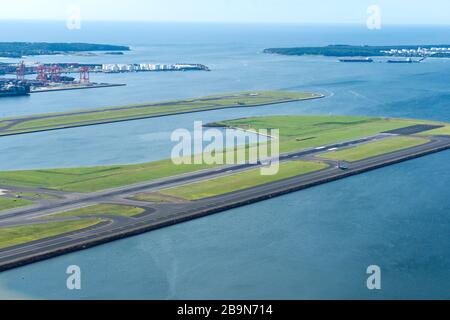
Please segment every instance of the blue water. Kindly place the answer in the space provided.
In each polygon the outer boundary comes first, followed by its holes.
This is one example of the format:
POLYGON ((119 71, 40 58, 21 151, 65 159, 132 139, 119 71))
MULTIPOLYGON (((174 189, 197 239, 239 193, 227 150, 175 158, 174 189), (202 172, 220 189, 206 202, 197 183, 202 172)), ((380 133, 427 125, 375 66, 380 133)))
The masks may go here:
MULTIPOLYGON (((6 272, 0 275, 0 297, 57 298, 121 298, 154 299, 265 298, 307 299, 352 298, 372 299, 387 298, 450 298, 450 249, 449 151, 434 155, 202 219, 6 272), (65 286, 65 268, 73 263, 83 269, 83 291, 70 293, 65 286), (374 263, 383 269, 383 291, 374 293, 366 289, 366 268, 374 263)), ((327 93, 327 99, 248 109, 225 110, 3 138, 0 144, 0 166, 2 170, 141 162, 167 158, 171 152, 170 133, 177 128, 191 128, 196 120, 207 122, 241 117, 282 114, 338 114, 400 117, 450 121, 450 59, 430 59, 420 64, 407 65, 371 64, 341 64, 333 58, 315 57, 287 57, 261 54, 266 47, 343 43, 356 44, 424 44, 449 42, 450 27, 389 27, 373 32, 357 26, 176 24, 84 24, 81 31, 69 32, 59 23, 22 23, 0 22, 1 41, 84 41, 126 44, 133 47, 133 51, 123 56, 72 57, 64 56, 30 58, 31 61, 124 62, 192 62, 206 64, 214 70, 209 73, 147 73, 119 75, 94 75, 95 80, 127 83, 127 87, 43 94, 17 99, 1 99, 0 117, 182 98, 231 91, 263 89, 312 90, 327 93)))

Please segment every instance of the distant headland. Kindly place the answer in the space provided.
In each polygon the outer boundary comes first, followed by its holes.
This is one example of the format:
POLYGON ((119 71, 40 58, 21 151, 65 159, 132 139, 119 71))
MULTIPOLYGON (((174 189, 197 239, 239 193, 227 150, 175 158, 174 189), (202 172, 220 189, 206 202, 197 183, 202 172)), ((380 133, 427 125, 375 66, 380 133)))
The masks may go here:
POLYGON ((282 48, 273 48, 265 49, 264 53, 299 56, 308 55, 317 55, 335 57, 375 57, 379 56, 396 57, 423 57, 446 58, 450 58, 450 45, 426 45, 380 46, 366 46, 344 45, 328 45, 330 46, 318 47, 304 47, 282 48))
POLYGON ((98 51, 117 52, 130 51, 130 48, 126 46, 122 46, 102 44, 74 43, 60 43, 28 42, 0 42, 0 57, 13 58, 21 58, 24 56, 51 55, 98 51))

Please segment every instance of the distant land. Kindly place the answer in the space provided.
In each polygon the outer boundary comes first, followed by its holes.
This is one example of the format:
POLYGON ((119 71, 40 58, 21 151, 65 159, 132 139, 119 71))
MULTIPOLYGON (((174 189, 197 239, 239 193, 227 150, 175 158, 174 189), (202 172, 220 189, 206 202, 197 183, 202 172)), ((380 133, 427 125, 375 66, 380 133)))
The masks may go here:
POLYGON ((117 52, 126 51, 130 51, 130 48, 126 46, 121 46, 102 44, 74 43, 47 43, 39 42, 41 43, 25 42, 0 42, 0 57, 15 58, 20 58, 24 56, 51 55, 65 53, 99 51, 117 52))
POLYGON ((328 45, 330 46, 318 47, 304 47, 282 48, 273 48, 265 49, 264 53, 299 56, 308 55, 318 55, 334 57, 374 57, 378 56, 397 57, 427 57, 450 58, 450 45, 418 45, 396 46, 365 46, 343 45, 328 45))

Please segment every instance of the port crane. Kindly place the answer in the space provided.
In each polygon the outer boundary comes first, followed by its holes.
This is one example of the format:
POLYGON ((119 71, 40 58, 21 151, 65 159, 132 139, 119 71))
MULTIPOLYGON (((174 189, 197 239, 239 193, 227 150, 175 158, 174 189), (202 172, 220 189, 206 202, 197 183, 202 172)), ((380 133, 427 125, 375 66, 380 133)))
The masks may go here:
POLYGON ((80 83, 90 83, 90 69, 87 67, 81 67, 80 70, 80 83))
POLYGON ((46 83, 48 82, 48 75, 47 71, 48 71, 46 66, 42 65, 38 65, 36 69, 37 73, 37 80, 41 82, 46 83))
POLYGON ((16 77, 18 81, 24 81, 25 79, 26 69, 24 61, 21 61, 18 66, 16 73, 16 77))
POLYGON ((47 66, 49 65, 38 65, 36 69, 37 75, 37 80, 43 83, 47 83, 50 81, 54 83, 58 83, 62 82, 67 81, 62 75, 64 72, 63 68, 61 66, 57 65, 47 66))

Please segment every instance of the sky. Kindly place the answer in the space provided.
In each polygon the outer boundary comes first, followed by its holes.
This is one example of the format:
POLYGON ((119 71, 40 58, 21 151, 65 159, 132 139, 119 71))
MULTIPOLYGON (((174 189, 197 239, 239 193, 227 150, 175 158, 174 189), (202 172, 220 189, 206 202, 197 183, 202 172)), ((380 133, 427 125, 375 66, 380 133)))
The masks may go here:
POLYGON ((72 7, 79 8, 82 20, 115 21, 138 21, 221 22, 296 23, 366 23, 368 17, 367 8, 372 5, 378 5, 384 24, 450 24, 450 0, 295 0, 0 0, 0 20, 66 20, 71 13, 76 12, 72 7))

